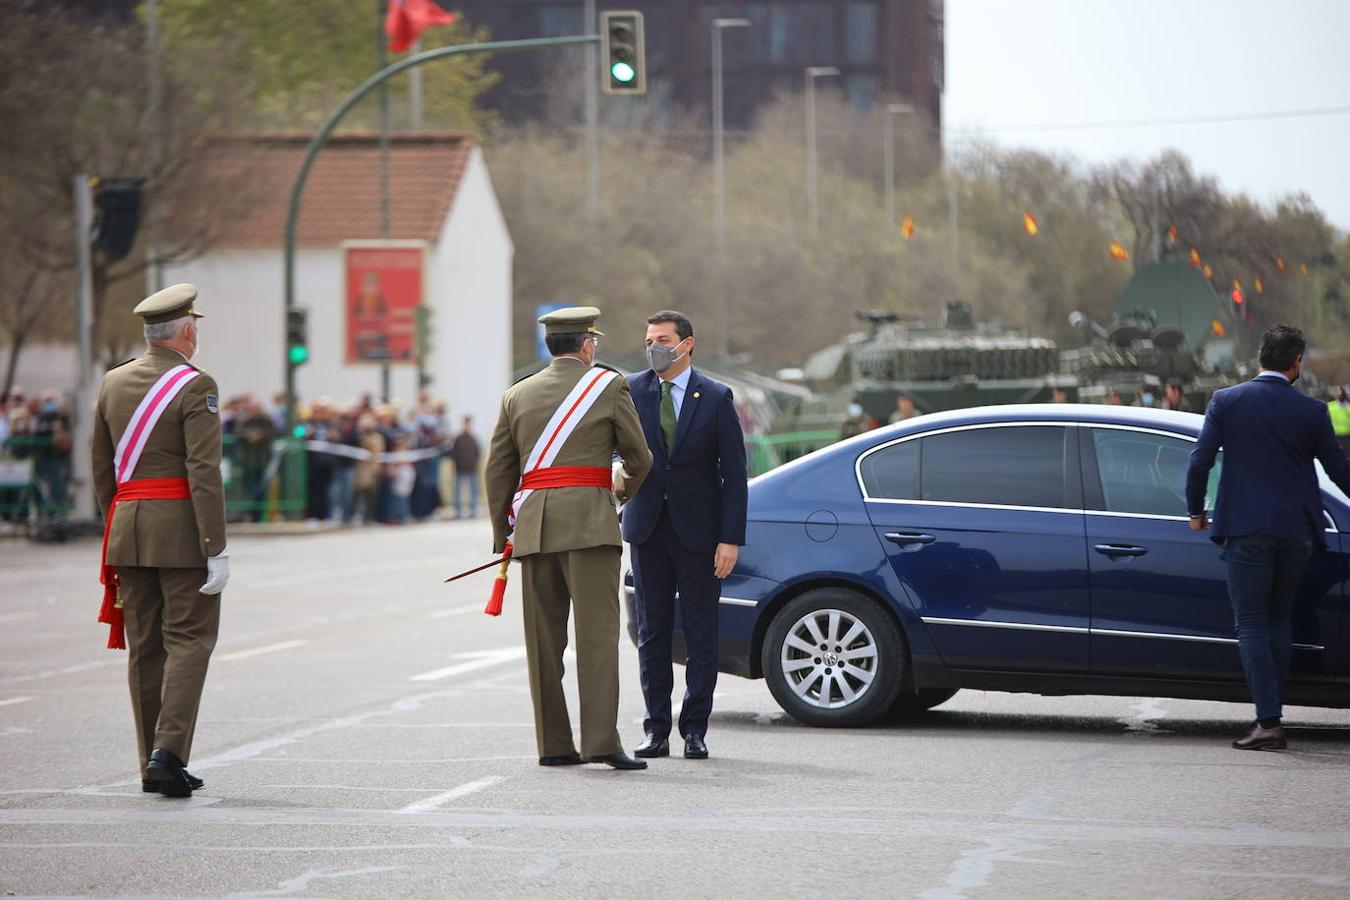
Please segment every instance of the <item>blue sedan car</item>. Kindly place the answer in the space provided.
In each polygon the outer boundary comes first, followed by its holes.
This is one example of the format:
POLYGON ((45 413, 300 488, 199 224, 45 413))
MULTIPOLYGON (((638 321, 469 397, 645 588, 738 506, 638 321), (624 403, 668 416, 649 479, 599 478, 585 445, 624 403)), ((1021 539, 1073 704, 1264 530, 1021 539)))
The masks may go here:
MULTIPOLYGON (((1199 415, 1138 408, 1077 405, 1023 405, 980 408, 930 415, 858 436, 785 465, 750 482, 748 539, 734 572, 724 581, 720 609, 721 671, 766 680, 777 702, 794 717, 817 726, 856 726, 892 711, 919 711, 941 704, 962 687, 1051 695, 1104 694, 1224 700, 1247 700, 1219 546, 1189 529, 1183 496, 1188 456, 1204 419, 1199 415)), ((1293 671, 1285 696, 1289 704, 1350 708, 1350 641, 1344 630, 1350 500, 1323 477, 1326 549, 1313 557, 1295 605, 1293 671)), ((1211 507, 1223 456, 1209 483, 1211 507)), ((631 634, 633 592, 627 591, 631 634)))

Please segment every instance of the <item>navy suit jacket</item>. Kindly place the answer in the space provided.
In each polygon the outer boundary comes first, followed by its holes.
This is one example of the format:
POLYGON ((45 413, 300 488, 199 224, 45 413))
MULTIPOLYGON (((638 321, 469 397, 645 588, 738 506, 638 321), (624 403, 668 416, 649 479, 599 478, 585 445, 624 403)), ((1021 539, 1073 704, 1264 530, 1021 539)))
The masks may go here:
POLYGON ((719 543, 744 545, 748 496, 746 458, 742 432, 730 388, 692 369, 682 402, 671 452, 667 453, 660 425, 661 379, 651 370, 628 376, 629 388, 655 462, 636 495, 625 504, 622 516, 622 538, 633 543, 644 543, 650 539, 664 505, 681 545, 691 551, 711 551, 719 543))
POLYGON ((1221 544, 1226 537, 1257 535, 1296 539, 1310 538, 1322 545, 1325 520, 1314 460, 1320 461, 1331 480, 1350 494, 1350 462, 1336 439, 1325 403, 1300 393, 1278 375, 1263 375, 1244 383, 1216 392, 1209 403, 1202 431, 1190 457, 1186 490, 1188 514, 1202 513, 1209 473, 1222 446, 1224 458, 1212 523, 1212 538, 1221 544))

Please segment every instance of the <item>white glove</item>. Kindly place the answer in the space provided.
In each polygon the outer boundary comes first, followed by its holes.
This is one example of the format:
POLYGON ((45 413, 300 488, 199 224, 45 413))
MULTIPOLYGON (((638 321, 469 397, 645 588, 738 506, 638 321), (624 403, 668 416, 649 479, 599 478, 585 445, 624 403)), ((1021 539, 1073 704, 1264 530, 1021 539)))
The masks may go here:
POLYGON ((228 553, 222 552, 216 556, 207 558, 207 564, 208 576, 206 581, 199 590, 200 593, 208 595, 219 595, 224 589, 229 579, 229 570, 228 553))

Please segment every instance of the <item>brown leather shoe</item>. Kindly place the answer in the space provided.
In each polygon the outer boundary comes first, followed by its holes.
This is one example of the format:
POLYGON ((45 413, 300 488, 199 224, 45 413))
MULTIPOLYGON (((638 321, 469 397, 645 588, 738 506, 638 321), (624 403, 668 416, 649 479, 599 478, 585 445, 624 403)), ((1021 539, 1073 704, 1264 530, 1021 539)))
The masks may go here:
POLYGON ((1272 728, 1263 728, 1257 721, 1247 737, 1232 741, 1232 748, 1242 750, 1281 750, 1286 749, 1287 745, 1284 727, 1278 725, 1272 728))

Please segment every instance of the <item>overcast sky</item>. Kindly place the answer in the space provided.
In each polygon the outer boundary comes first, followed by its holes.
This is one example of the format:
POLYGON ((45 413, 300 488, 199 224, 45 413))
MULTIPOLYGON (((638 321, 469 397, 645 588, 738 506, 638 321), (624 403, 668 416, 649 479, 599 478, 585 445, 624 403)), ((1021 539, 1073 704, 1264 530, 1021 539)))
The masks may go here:
POLYGON ((1340 229, 1350 232, 1350 114, 1226 123, 1044 131, 1013 131, 1018 126, 1259 113, 1350 106, 1350 0, 947 0, 945 123, 951 142, 973 128, 1002 144, 1031 146, 1096 162, 1125 157, 1146 159, 1171 146, 1187 154, 1200 173, 1217 176, 1227 190, 1242 192, 1267 205, 1288 192, 1306 191, 1340 229))

